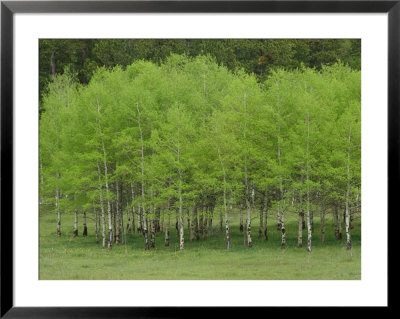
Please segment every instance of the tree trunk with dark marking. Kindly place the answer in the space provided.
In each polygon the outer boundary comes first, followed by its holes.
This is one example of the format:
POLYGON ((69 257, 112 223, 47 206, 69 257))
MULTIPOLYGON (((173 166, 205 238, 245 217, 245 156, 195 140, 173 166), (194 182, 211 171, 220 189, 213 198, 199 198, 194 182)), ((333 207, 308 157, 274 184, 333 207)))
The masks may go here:
POLYGON ((312 233, 314 233, 314 228, 313 217, 313 213, 311 210, 310 214, 310 218, 311 228, 312 233))
POLYGON ((136 231, 135 219, 135 215, 137 215, 135 209, 134 205, 132 208, 132 217, 130 229, 132 233, 135 233, 136 231))
POLYGON ((195 238, 196 234, 195 225, 195 221, 197 217, 196 216, 196 206, 194 206, 192 212, 192 217, 190 225, 191 230, 190 233, 190 242, 193 242, 195 238))
POLYGON ((98 234, 99 226, 97 216, 98 215, 97 212, 96 208, 94 206, 94 211, 95 227, 96 243, 97 245, 99 242, 99 232, 98 234))
POLYGON ((87 236, 87 224, 86 215, 86 211, 84 211, 83 214, 83 236, 87 236))
POLYGON ((161 212, 160 219, 160 232, 163 232, 164 230, 164 213, 165 215, 164 207, 161 212))
MULTIPOLYGON (((108 248, 112 248, 113 235, 112 228, 111 204, 109 194, 108 171, 107 158, 107 154, 102 133, 101 126, 99 125, 101 143, 103 154, 104 176, 105 180, 106 192, 107 203, 108 213, 108 221, 109 235, 108 248)), ((100 115, 100 105, 98 99, 97 101, 97 110, 100 115)))
MULTIPOLYGON (((351 184, 350 167, 350 148, 347 152, 347 187, 345 195, 345 222, 346 242, 346 249, 349 250, 353 247, 352 246, 350 231, 350 188, 351 184)), ((349 144, 350 146, 350 133, 348 137, 349 144)))
MULTIPOLYGON (((122 208, 122 202, 121 205, 121 211, 120 215, 121 219, 121 243, 124 244, 126 239, 125 236, 124 219, 122 208)), ((122 189, 121 190, 122 192, 122 189)))
POLYGON ((240 232, 243 232, 244 229, 243 224, 243 214, 242 205, 240 205, 240 225, 239 229, 240 227, 240 232))
POLYGON ((277 230, 280 231, 281 231, 282 227, 280 212, 279 208, 277 211, 277 230))
POLYGON ((132 232, 131 227, 130 211, 128 203, 127 202, 126 208, 127 220, 127 224, 126 229, 127 233, 131 233, 132 232))
MULTIPOLYGON (((253 199, 254 195, 254 189, 250 189, 248 173, 248 163, 247 165, 248 157, 248 148, 246 147, 245 151, 244 162, 244 178, 245 190, 246 212, 246 226, 247 246, 252 248, 251 227, 251 209, 252 211, 250 200, 250 195, 253 199)), ((244 113, 244 124, 243 137, 245 142, 247 147, 247 94, 245 91, 243 99, 244 113)))
POLYGON ((59 207, 60 193, 59 189, 60 188, 56 187, 56 202, 57 220, 57 236, 60 237, 61 235, 61 212, 59 207))
POLYGON ((78 235, 78 212, 79 211, 75 210, 75 215, 74 228, 73 237, 77 237, 78 235))
POLYGON ((261 205, 260 208, 260 215, 259 217, 260 221, 259 226, 258 239, 261 239, 263 236, 263 230, 264 224, 263 220, 264 211, 263 205, 261 205))
POLYGON ((169 246, 169 239, 170 223, 170 199, 168 198, 167 214, 167 218, 165 230, 165 246, 169 246))
POLYGON ((100 196, 99 194, 100 200, 101 216, 102 224, 102 248, 105 248, 106 244, 106 239, 105 212, 104 206, 103 193, 101 177, 101 172, 99 163, 97 164, 98 168, 98 172, 99 186, 99 190, 100 196))
MULTIPOLYGON (((350 229, 354 229, 354 217, 355 209, 354 205, 351 205, 350 212, 350 229)), ((358 202, 359 196, 357 193, 356 199, 356 203, 358 202)))
POLYGON ((116 240, 116 221, 115 206, 115 202, 111 203, 112 220, 113 224, 112 223, 113 231, 113 240, 115 244, 116 240))
POLYGON ((302 247, 302 227, 303 217, 304 213, 300 210, 298 214, 298 236, 297 247, 300 248, 302 247))
POLYGON ((338 210, 337 206, 336 206, 333 212, 334 226, 335 232, 334 230, 335 236, 336 237, 334 238, 339 239, 339 231, 338 214, 338 210))
POLYGON ((250 196, 249 192, 249 187, 247 179, 247 163, 245 160, 245 179, 246 193, 245 198, 246 196, 246 206, 247 210, 246 221, 246 227, 247 245, 248 247, 252 247, 251 228, 251 209, 249 197, 250 196))
POLYGON ((151 233, 150 246, 151 248, 155 248, 155 232, 156 232, 154 219, 152 218, 151 217, 150 223, 151 233))
POLYGON ((299 205, 298 222, 298 236, 297 247, 300 248, 302 247, 302 233, 304 220, 303 203, 303 196, 301 193, 299 196, 299 200, 300 204, 299 205))
POLYGON ((168 213, 166 225, 165 232, 165 246, 169 246, 169 240, 170 218, 170 214, 168 213))
POLYGON ((338 212, 338 237, 340 241, 342 238, 342 217, 343 215, 338 212))
MULTIPOLYGON (((230 236, 229 223, 228 213, 226 205, 227 205, 226 201, 226 197, 224 199, 225 217, 225 229, 226 245, 226 249, 229 250, 230 250, 231 246, 230 236)), ((233 206, 232 201, 231 199, 230 208, 230 214, 232 214, 233 210, 233 206)), ((224 195, 226 196, 226 194, 224 195)))
POLYGON ((219 231, 222 232, 223 228, 223 212, 224 211, 220 210, 220 218, 219 227, 219 231))
POLYGON ((355 207, 351 206, 350 211, 350 229, 354 229, 354 208, 355 207))
POLYGON ((309 149, 310 131, 309 118, 309 114, 307 114, 307 148, 306 152, 307 156, 306 165, 306 176, 307 186, 306 184, 307 192, 307 206, 306 204, 307 212, 307 251, 310 252, 312 251, 312 234, 313 224, 312 217, 313 219, 312 213, 310 210, 310 188, 308 183, 309 179, 309 171, 310 167, 309 158, 309 149))
POLYGON ((264 213, 265 217, 264 220, 264 240, 268 240, 268 191, 266 188, 264 199, 264 213))
POLYGON ((190 218, 190 213, 189 209, 186 210, 187 214, 187 220, 188 230, 188 234, 189 236, 191 242, 192 240, 192 230, 190 218))
POLYGON ((194 215, 195 213, 194 220, 195 226, 194 224, 195 230, 195 237, 197 241, 200 239, 199 224, 199 219, 197 206, 195 206, 194 215))
POLYGON ((205 218, 203 222, 203 240, 206 240, 207 238, 207 234, 208 228, 207 230, 208 218, 208 207, 206 206, 205 216, 204 216, 205 218))
POLYGON ((143 230, 142 232, 144 237, 145 246, 145 250, 149 250, 148 236, 147 221, 145 208, 144 203, 145 199, 144 180, 145 182, 144 176, 145 178, 144 167, 144 145, 143 134, 141 126, 141 119, 140 114, 139 105, 137 102, 136 104, 138 116, 138 124, 140 136, 141 146, 141 161, 140 165, 141 169, 141 196, 142 194, 141 203, 141 216, 143 224, 142 226, 143 230))
POLYGON ((324 205, 321 209, 320 215, 321 221, 321 242, 322 246, 324 244, 325 236, 325 210, 324 205))
MULTIPOLYGON (((307 186, 307 227, 307 251, 310 252, 312 251, 312 232, 311 221, 310 202, 310 192, 308 184, 307 186)), ((308 170, 307 173, 307 182, 309 179, 308 174, 308 170)))
MULTIPOLYGON (((179 233, 180 245, 180 250, 184 250, 184 231, 183 212, 183 208, 182 189, 182 174, 180 170, 179 171, 179 186, 178 190, 179 200, 179 215, 180 229, 179 233)), ((180 153, 178 148, 178 163, 180 163, 180 153)))
POLYGON ((141 209, 139 201, 138 203, 137 220, 138 223, 137 230, 138 233, 142 233, 143 232, 142 225, 141 209))
POLYGON ((99 226, 98 231, 98 237, 100 237, 100 231, 101 217, 99 213, 98 216, 98 228, 99 226))
POLYGON ((204 228, 203 220, 204 210, 203 212, 203 207, 202 207, 200 212, 199 223, 199 239, 203 234, 203 226, 204 228))
POLYGON ((116 237, 116 244, 120 244, 121 237, 120 239, 121 233, 121 220, 120 197, 120 192, 119 183, 117 180, 116 185, 116 189, 117 197, 115 205, 116 210, 115 212, 116 218, 115 223, 116 221, 116 233, 115 231, 116 237))
POLYGON ((284 249, 286 248, 286 232, 284 220, 284 213, 282 210, 281 217, 281 248, 284 249))
POLYGON ((212 225, 214 212, 214 208, 213 204, 211 204, 210 209, 209 219, 208 228, 209 226, 208 230, 211 236, 213 233, 213 227, 212 225))

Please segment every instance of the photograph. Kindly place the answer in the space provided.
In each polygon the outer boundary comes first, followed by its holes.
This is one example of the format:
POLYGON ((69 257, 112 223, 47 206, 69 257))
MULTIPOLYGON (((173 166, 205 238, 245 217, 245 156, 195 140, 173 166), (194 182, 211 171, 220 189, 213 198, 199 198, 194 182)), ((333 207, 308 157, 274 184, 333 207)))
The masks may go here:
POLYGON ((361 280, 361 38, 309 38, 261 39, 254 38, 188 39, 40 38, 39 43, 39 111, 38 207, 39 233, 39 251, 38 280, 361 280))

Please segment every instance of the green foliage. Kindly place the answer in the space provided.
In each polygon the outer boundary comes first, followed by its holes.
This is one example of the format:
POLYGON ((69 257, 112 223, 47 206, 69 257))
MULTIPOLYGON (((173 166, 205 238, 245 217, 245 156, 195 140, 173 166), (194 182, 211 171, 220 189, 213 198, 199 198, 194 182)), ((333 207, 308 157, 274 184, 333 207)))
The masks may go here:
MULTIPOLYGON (((323 204, 332 207, 342 208, 349 188, 352 206, 360 202, 361 113, 360 73, 340 62, 317 70, 301 66, 292 70, 278 68, 261 84, 256 74, 248 74, 242 68, 232 72, 212 56, 171 55, 161 64, 140 60, 125 67, 96 68, 88 85, 77 84, 76 77, 71 71, 55 77, 43 99, 43 112, 40 123, 41 200, 54 211, 56 187, 61 191, 60 207, 63 212, 92 210, 102 205, 100 195, 105 201, 117 203, 117 185, 121 185, 123 207, 134 207, 137 203, 154 209, 145 211, 153 219, 156 209, 173 210, 182 204, 186 210, 196 205, 211 207, 222 203, 223 192, 237 204, 244 203, 247 184, 256 190, 256 202, 261 204, 265 192, 271 194, 269 201, 272 206, 295 210, 290 203, 293 197, 304 196, 312 209, 323 204), (131 196, 131 187, 137 196, 134 200, 131 196)), ((294 43, 282 41, 280 45, 295 47, 294 43)), ((266 42, 271 50, 280 50, 266 42)))
POLYGON ((200 55, 211 55, 219 65, 223 65, 232 71, 242 68, 248 73, 254 73, 262 82, 274 69, 283 67, 288 70, 298 68, 303 64, 307 67, 320 69, 324 65, 330 65, 340 61, 356 70, 361 70, 361 41, 350 39, 306 39, 302 40, 288 39, 265 40, 261 39, 124 39, 83 39, 79 40, 61 39, 40 39, 39 44, 39 83, 40 99, 48 93, 47 86, 53 76, 52 63, 55 68, 55 74, 62 74, 67 67, 75 73, 81 84, 87 84, 97 68, 102 66, 111 69, 118 65, 124 68, 139 60, 150 61, 157 64, 161 64, 167 60, 171 54, 185 55, 193 57, 200 55))

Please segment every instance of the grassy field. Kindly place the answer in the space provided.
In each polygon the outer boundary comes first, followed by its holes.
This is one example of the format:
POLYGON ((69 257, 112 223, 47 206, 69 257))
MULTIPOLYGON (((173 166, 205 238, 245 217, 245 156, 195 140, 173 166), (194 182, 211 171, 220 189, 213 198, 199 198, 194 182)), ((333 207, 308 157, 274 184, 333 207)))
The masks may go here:
POLYGON ((265 241, 257 238, 258 228, 258 219, 252 225, 253 248, 248 248, 243 246, 243 233, 239 232, 237 215, 231 224, 231 240, 232 248, 229 252, 225 250, 224 233, 218 232, 215 227, 212 235, 205 241, 201 240, 191 243, 185 238, 185 251, 179 251, 179 241, 175 234, 175 228, 171 229, 170 246, 164 247, 164 233, 158 233, 156 239, 156 248, 145 252, 142 234, 128 234, 126 244, 114 245, 112 251, 95 244, 94 225, 89 220, 87 237, 82 237, 81 216, 79 222, 79 237, 73 238, 73 214, 62 215, 62 235, 59 239, 56 235, 56 214, 40 215, 40 247, 39 251, 40 279, 45 280, 115 280, 119 279, 126 280, 150 279, 157 280, 165 279, 170 280, 224 279, 233 280, 243 279, 254 280, 308 280, 361 280, 361 242, 360 219, 356 220, 352 235, 353 244, 352 255, 345 247, 345 239, 335 240, 332 216, 327 216, 326 227, 325 244, 321 246, 320 237, 319 217, 314 217, 313 250, 310 254, 306 250, 306 231, 303 232, 303 248, 297 248, 297 225, 296 216, 286 216, 287 249, 280 249, 280 232, 276 230, 276 218, 269 218, 269 240, 265 241))

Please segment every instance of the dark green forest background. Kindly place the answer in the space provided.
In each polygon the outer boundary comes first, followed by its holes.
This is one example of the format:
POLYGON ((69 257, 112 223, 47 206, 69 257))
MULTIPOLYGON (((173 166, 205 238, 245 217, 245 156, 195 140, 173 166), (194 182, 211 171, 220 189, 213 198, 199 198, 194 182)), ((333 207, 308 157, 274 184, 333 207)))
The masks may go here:
POLYGON ((329 65, 339 61, 355 70, 361 70, 361 39, 222 39, 218 40, 212 39, 40 39, 39 44, 39 74, 40 114, 43 110, 42 105, 42 98, 47 92, 47 86, 53 76, 57 74, 61 74, 67 69, 76 75, 81 84, 87 84, 98 67, 103 66, 109 69, 119 65, 124 68, 138 60, 146 60, 161 64, 171 53, 184 54, 192 57, 200 55, 210 55, 215 58, 217 62, 231 70, 243 69, 248 73, 254 73, 260 82, 264 81, 274 69, 281 68, 292 70, 302 66, 319 69, 324 65, 329 65))

